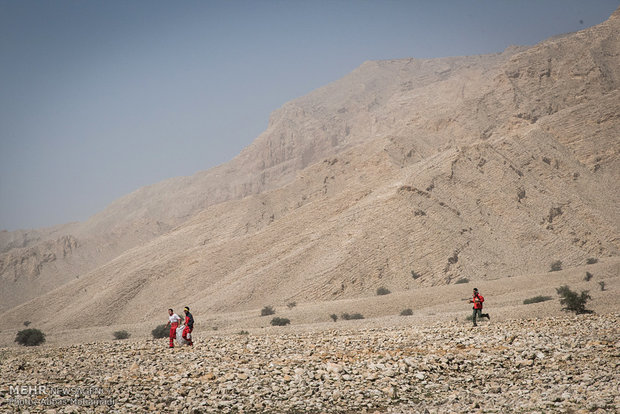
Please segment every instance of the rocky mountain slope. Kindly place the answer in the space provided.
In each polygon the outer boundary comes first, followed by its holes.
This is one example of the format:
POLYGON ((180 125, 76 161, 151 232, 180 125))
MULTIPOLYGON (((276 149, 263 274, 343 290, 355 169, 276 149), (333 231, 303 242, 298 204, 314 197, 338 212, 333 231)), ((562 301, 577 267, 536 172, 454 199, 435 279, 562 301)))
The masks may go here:
POLYGON ((345 78, 289 103, 273 114, 266 132, 231 162, 192 177, 172 179, 131 193, 86 222, 37 233, 2 234, 0 269, 4 310, 0 327, 21 323, 25 311, 44 326, 111 325, 118 314, 136 314, 148 321, 172 303, 190 303, 200 312, 223 312, 257 308, 266 303, 282 304, 288 301, 322 301, 371 295, 381 285, 395 291, 455 283, 462 278, 479 281, 548 271, 552 262, 561 261, 564 268, 585 264, 588 259, 618 256, 620 247, 620 147, 619 143, 620 85, 620 15, 617 10, 607 22, 580 32, 551 39, 530 48, 512 48, 498 55, 423 60, 411 59, 365 63, 345 78))

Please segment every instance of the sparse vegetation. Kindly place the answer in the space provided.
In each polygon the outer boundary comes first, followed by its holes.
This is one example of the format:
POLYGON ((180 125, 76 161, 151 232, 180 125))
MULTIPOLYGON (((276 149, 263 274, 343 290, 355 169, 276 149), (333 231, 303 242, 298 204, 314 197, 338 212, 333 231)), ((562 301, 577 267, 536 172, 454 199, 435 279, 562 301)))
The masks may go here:
POLYGON ((588 258, 586 262, 588 265, 597 263, 598 261, 598 259, 596 258, 588 258))
POLYGON ((547 301, 552 300, 552 297, 548 296, 539 296, 541 295, 526 299, 523 302, 525 305, 543 302, 547 301))
POLYGON ((574 312, 577 314, 593 313, 592 311, 585 308, 587 301, 591 299, 591 297, 588 293, 588 291, 582 291, 579 295, 577 292, 571 291, 567 284, 556 289, 556 291, 561 297, 560 303, 564 306, 563 310, 574 312))
POLYGON ((287 318, 275 317, 270 322, 272 326, 284 326, 290 324, 290 320, 287 318))
POLYGON ((601 291, 605 291, 605 283, 604 281, 600 281, 599 284, 601 291))
POLYGON ((340 315, 343 320, 355 320, 364 319, 364 317, 362 314, 358 313, 351 314, 347 313, 344 313, 340 315))
POLYGON ((464 284, 469 283, 469 279, 467 278, 462 278, 458 279, 455 283, 456 284, 464 284))
POLYGON ((293 301, 294 302, 289 302, 287 305, 288 308, 291 309, 295 307, 296 307, 297 303, 293 301))
POLYGON ((411 270, 411 275, 414 280, 419 278, 420 276, 421 278, 421 275, 413 270, 411 270))
POLYGON ((459 252, 455 250, 452 256, 448 258, 448 263, 450 264, 454 264, 458 262, 458 256, 459 252))
POLYGON ((589 281, 593 278, 593 274, 589 272, 588 273, 587 271, 584 279, 585 281, 589 281))
POLYGON ((547 219, 548 223, 552 223, 554 218, 559 216, 563 214, 562 208, 560 207, 552 207, 549 212, 547 219))
POLYGON ((472 316, 471 314, 467 316, 465 320, 471 322, 473 321, 473 314, 472 316))
POLYGON ((558 260, 556 261, 555 261, 551 264, 551 268, 550 270, 551 272, 558 271, 562 270, 562 261, 558 260))
POLYGON ((130 335, 127 331, 123 330, 119 331, 115 331, 113 334, 114 338, 117 340, 121 340, 126 339, 130 337, 130 335))
POLYGON ((413 313, 412 309, 408 308, 403 310, 400 313, 401 316, 409 316, 413 315, 413 313))
POLYGON ((170 329, 166 324, 161 324, 154 328, 151 332, 153 338, 156 339, 165 338, 169 337, 170 329))
POLYGON ((542 157, 542 161, 549 165, 551 164, 551 159, 550 159, 547 157, 542 157))
POLYGON ((379 295, 386 295, 391 293, 392 292, 388 289, 384 287, 379 287, 378 289, 377 287, 376 294, 379 295))
POLYGON ((30 328, 28 329, 22 330, 17 333, 15 340, 19 344, 25 346, 36 346, 40 345, 45 342, 45 334, 41 331, 37 329, 30 328))
POLYGON ((338 318, 339 317, 335 314, 331 314, 330 317, 334 322, 337 322, 338 318))
POLYGON ((261 316, 267 316, 275 314, 275 310, 270 306, 265 306, 261 311, 261 316))
POLYGON ((525 189, 521 188, 520 189, 519 187, 517 195, 519 204, 523 198, 524 199, 526 197, 526 193, 525 189))
POLYGON ((30 321, 26 321, 22 323, 24 324, 23 325, 26 327, 28 327, 31 323, 30 321))
POLYGON ((249 335, 249 332, 245 330, 241 330, 241 331, 237 333, 240 335, 249 335))

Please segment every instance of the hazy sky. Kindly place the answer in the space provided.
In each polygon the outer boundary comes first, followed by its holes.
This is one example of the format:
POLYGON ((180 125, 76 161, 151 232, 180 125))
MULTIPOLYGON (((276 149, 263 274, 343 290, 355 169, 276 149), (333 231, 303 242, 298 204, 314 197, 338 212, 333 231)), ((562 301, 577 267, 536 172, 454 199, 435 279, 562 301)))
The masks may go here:
POLYGON ((575 31, 603 22, 620 4, 620 0, 572 0, 344 1, 126 1, 0 0, 0 229, 36 228, 86 219, 116 199, 140 187, 175 176, 190 175, 230 160, 266 128, 270 112, 292 99, 339 78, 367 60, 413 57, 423 58, 500 52, 510 45, 530 45, 557 34, 575 31))

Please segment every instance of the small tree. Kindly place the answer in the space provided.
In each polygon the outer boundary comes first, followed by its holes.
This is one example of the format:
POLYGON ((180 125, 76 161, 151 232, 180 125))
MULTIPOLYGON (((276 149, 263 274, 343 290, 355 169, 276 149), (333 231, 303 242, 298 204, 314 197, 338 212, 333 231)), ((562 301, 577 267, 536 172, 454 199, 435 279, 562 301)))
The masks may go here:
POLYGON ((113 334, 115 339, 117 340, 121 340, 129 338, 130 334, 127 331, 123 330, 121 331, 115 331, 113 334))
POLYGON ((413 313, 412 309, 408 308, 401 311, 400 315, 403 316, 409 316, 413 315, 413 313))
POLYGON ((169 337, 170 329, 166 324, 160 324, 151 331, 151 333, 154 339, 166 338, 169 337))
POLYGON ((275 310, 270 306, 265 306, 261 311, 261 316, 267 316, 275 314, 275 310))
POLYGON ((391 293, 390 290, 384 287, 380 287, 376 290, 376 294, 379 295, 386 295, 391 293))
POLYGON ((26 329, 18 332, 16 336, 15 341, 19 344, 25 346, 37 346, 45 342, 45 334, 41 331, 37 329, 29 328, 31 329, 26 329))
POLYGON ((284 326, 290 324, 290 320, 287 318, 274 317, 271 321, 271 325, 274 326, 284 326))
POLYGON ((562 261, 558 260, 556 261, 555 261, 551 264, 551 268, 550 271, 558 271, 562 270, 562 261))
POLYGON ((591 297, 588 293, 588 291, 582 291, 580 295, 577 292, 571 291, 567 284, 556 289, 556 291, 561 297, 560 303, 564 306, 563 310, 574 312, 578 314, 592 313, 592 311, 585 308, 587 301, 591 299, 591 297))

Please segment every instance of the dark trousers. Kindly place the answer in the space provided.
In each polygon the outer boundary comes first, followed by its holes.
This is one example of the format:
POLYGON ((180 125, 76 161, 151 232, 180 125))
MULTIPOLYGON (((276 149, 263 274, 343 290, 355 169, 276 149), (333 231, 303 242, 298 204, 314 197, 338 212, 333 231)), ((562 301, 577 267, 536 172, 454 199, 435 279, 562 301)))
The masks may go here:
POLYGON ((490 319, 489 315, 487 314, 489 313, 485 314, 482 313, 482 309, 475 309, 474 307, 473 312, 473 325, 476 326, 477 326, 477 318, 479 319, 483 317, 490 319))

